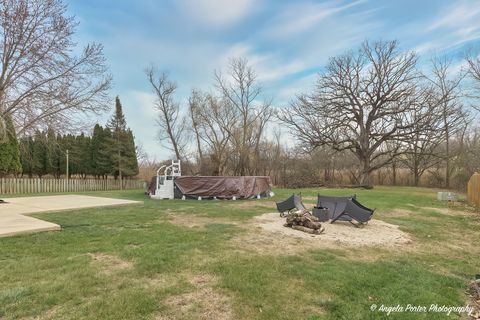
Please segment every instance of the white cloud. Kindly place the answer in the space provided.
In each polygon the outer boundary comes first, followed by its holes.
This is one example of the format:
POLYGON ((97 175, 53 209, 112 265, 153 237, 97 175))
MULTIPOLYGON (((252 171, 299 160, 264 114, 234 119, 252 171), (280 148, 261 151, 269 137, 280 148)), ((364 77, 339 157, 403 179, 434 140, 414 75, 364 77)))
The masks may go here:
POLYGON ((281 14, 274 18, 272 27, 267 30, 267 35, 275 37, 288 37, 308 30, 313 28, 324 20, 361 3, 365 2, 365 0, 359 0, 340 6, 338 1, 318 4, 319 3, 295 3, 285 8, 281 14))
POLYGON ((180 7, 193 19, 213 27, 229 26, 238 22, 247 16, 253 10, 254 4, 258 6, 258 1, 252 0, 236 0, 232 1, 222 0, 179 0, 180 7))
POLYGON ((452 4, 446 7, 437 18, 436 17, 427 30, 429 31, 433 31, 444 28, 457 29, 457 30, 466 29, 467 33, 480 28, 478 23, 480 16, 480 6, 477 0, 466 0, 462 1, 458 1, 452 2, 452 4))
POLYGON ((462 0, 453 2, 453 3, 442 8, 438 14, 432 18, 424 22, 415 23, 408 28, 411 36, 416 37, 420 34, 427 38, 415 47, 415 50, 420 53, 429 53, 437 51, 443 51, 460 46, 474 40, 480 39, 480 6, 478 0, 462 0))

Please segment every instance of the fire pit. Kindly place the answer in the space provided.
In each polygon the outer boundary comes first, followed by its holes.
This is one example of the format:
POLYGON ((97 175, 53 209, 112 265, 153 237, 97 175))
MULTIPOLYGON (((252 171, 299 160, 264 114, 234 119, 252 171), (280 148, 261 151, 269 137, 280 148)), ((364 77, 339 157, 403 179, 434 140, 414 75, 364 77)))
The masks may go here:
POLYGON ((316 217, 317 217, 320 222, 324 222, 329 220, 329 213, 328 208, 320 207, 315 206, 312 211, 312 215, 316 217))

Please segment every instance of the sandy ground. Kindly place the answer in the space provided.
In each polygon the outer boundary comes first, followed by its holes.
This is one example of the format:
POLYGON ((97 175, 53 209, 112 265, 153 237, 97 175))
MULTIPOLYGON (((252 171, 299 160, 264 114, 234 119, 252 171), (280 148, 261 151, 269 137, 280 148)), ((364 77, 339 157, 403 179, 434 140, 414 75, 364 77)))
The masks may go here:
POLYGON ((316 242, 327 242, 357 246, 388 246, 401 245, 411 243, 411 240, 407 233, 400 230, 398 226, 381 221, 372 219, 367 225, 361 228, 357 228, 347 222, 324 223, 325 231, 319 235, 314 235, 282 226, 285 222, 285 218, 281 218, 278 213, 267 213, 260 216, 255 217, 256 224, 264 231, 290 237, 297 238, 309 239, 316 242))
POLYGON ((6 203, 0 204, 0 237, 26 233, 45 231, 60 230, 61 228, 59 225, 24 215, 43 212, 58 211, 105 206, 140 203, 142 202, 136 201, 78 195, 61 195, 57 196, 23 197, 3 199, 6 203))

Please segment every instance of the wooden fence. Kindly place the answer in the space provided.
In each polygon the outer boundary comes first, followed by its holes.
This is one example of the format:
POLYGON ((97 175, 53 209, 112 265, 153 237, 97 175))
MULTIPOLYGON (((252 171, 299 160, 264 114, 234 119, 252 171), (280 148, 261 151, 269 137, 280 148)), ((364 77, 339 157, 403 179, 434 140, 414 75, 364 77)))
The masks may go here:
MULTIPOLYGON (((20 194, 58 192, 71 192, 94 191, 120 190, 120 181, 112 179, 53 179, 31 178, 0 178, 0 194, 4 195, 11 194, 20 194)), ((122 189, 146 189, 146 183, 141 180, 123 180, 122 189)))
POLYGON ((480 173, 475 173, 470 179, 468 183, 467 190, 467 198, 468 202, 470 205, 480 207, 480 173))

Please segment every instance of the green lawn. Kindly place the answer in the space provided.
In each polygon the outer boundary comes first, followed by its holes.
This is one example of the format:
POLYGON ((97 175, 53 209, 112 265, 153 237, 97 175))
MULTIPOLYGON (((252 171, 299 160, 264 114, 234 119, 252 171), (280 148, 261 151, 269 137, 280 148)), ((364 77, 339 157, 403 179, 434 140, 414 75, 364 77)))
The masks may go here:
MULTIPOLYGON (((403 247, 351 247, 343 245, 337 248, 301 250, 296 254, 282 254, 280 250, 252 250, 241 241, 235 241, 239 236, 255 238, 256 232, 245 226, 253 216, 275 211, 273 200, 279 200, 291 194, 294 190, 275 190, 276 196, 272 199, 241 201, 149 200, 140 191, 97 192, 84 194, 136 200, 142 200, 143 204, 38 214, 37 217, 60 224, 63 230, 0 239, 0 319, 380 319, 387 318, 385 313, 370 311, 370 306, 422 305, 463 306, 466 301, 465 291, 474 274, 480 273, 480 215, 462 204, 448 205, 436 201, 436 190, 417 188, 395 188, 379 187, 372 190, 328 190, 308 189, 296 190, 309 199, 304 202, 311 205, 316 194, 345 195, 355 193, 364 205, 377 208, 375 218, 398 225, 413 238, 413 242, 403 247)), ((459 316, 441 313, 404 313, 390 314, 389 319, 451 319, 459 316)), ((283 244, 280 240, 276 245, 281 249, 283 244)))

